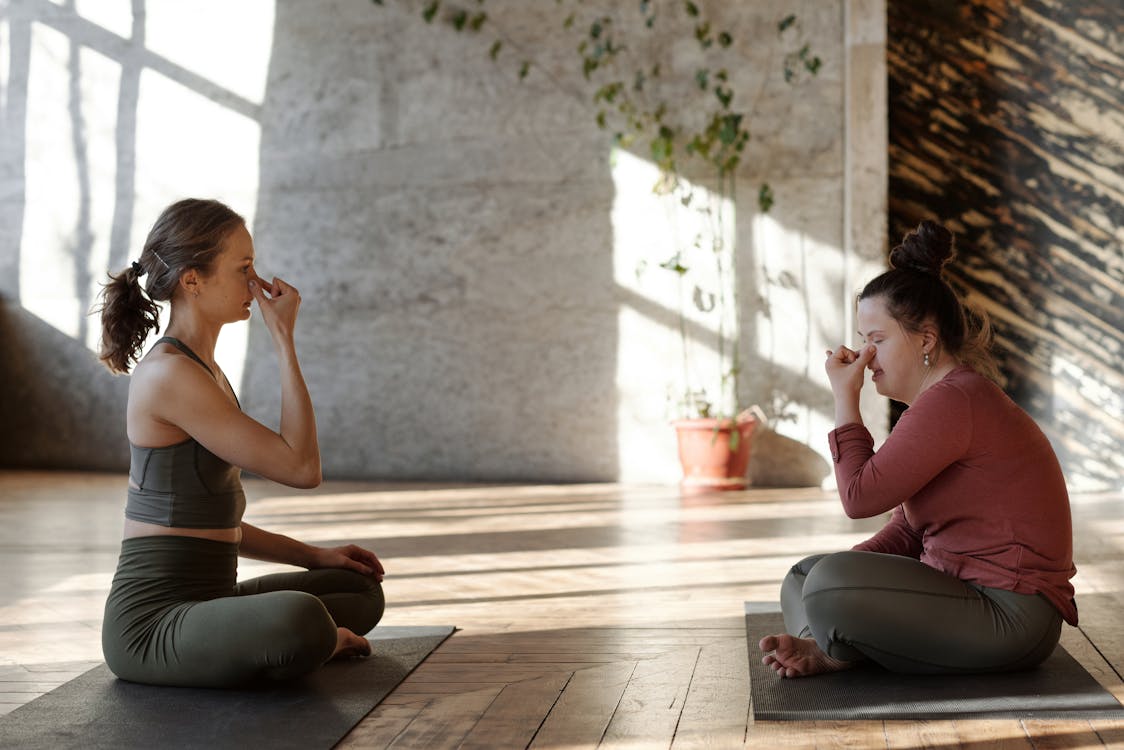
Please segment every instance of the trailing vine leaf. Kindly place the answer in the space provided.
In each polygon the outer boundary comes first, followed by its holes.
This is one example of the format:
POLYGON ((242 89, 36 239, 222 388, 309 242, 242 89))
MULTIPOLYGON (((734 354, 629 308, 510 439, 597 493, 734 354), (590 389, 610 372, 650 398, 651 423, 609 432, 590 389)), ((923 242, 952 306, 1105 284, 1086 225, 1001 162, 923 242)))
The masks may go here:
POLYGON ((489 57, 494 61, 496 60, 503 46, 503 42, 500 40, 496 40, 492 45, 489 51, 489 57))
POLYGON ((672 258, 659 264, 661 268, 671 271, 681 276, 685 275, 690 270, 685 266, 681 264, 681 253, 676 253, 672 258))
POLYGON ((519 79, 522 80, 526 78, 529 73, 532 64, 528 61, 524 61, 521 66, 519 73, 519 79))
POLYGON ((730 114, 721 118, 721 128, 718 135, 719 139, 723 144, 728 145, 734 144, 740 134, 742 115, 738 114, 730 114))
POLYGON ((440 5, 440 0, 434 0, 423 10, 422 14, 423 18, 427 23, 431 23, 436 15, 440 5))
POLYGON ((758 204, 762 212, 768 212, 774 204, 775 198, 773 191, 767 183, 763 183, 759 190, 758 197, 758 204))
POLYGON ((689 0, 686 0, 684 4, 687 15, 693 17, 699 17, 699 10, 697 5, 689 0))
POLYGON ((817 74, 821 67, 823 61, 817 56, 811 55, 809 45, 805 45, 800 52, 800 58, 804 63, 806 69, 813 75, 817 74))
POLYGON ((712 41, 709 36, 710 32, 710 23, 704 23, 696 26, 695 31, 695 35, 696 39, 704 49, 711 47, 712 41))
POLYGON ((778 25, 778 32, 782 33, 795 24, 797 17, 795 14, 790 14, 780 21, 778 25))

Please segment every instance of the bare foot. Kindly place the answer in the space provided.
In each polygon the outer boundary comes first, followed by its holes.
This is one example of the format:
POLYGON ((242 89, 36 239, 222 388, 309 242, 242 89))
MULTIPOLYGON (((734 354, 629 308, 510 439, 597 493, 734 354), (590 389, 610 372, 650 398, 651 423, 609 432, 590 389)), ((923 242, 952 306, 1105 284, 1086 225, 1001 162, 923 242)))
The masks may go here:
POLYGON ((762 662, 773 669, 779 676, 787 678, 813 675, 844 670, 854 666, 855 662, 842 661, 831 657, 820 648, 814 639, 796 637, 786 634, 763 637, 759 643, 760 649, 767 654, 762 658, 762 662))
POLYGON ((330 659, 345 658, 359 658, 369 656, 371 652, 370 642, 365 638, 346 628, 340 627, 337 630, 337 643, 336 648, 330 659))

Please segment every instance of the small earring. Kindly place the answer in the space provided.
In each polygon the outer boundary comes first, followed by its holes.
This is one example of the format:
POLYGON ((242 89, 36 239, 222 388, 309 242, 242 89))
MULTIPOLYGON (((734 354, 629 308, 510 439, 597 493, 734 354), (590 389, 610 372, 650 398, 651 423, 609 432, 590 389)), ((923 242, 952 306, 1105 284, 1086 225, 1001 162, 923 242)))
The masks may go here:
POLYGON ((925 367, 927 367, 927 368, 931 366, 930 357, 928 352, 927 351, 924 355, 923 362, 925 367))

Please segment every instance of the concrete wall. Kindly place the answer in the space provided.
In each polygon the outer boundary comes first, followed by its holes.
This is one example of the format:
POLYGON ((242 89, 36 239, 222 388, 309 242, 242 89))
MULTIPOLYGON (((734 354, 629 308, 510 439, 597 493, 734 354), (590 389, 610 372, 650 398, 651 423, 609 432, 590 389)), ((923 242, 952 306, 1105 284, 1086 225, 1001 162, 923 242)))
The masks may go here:
MULTIPOLYGON (((670 254, 668 215, 651 195, 652 166, 641 152, 613 153, 573 73, 573 40, 560 34, 557 4, 489 0, 494 25, 542 63, 520 82, 514 57, 489 60, 490 39, 423 23, 418 2, 221 2, 0 0, 0 70, 3 140, 0 150, 0 331, 18 356, 6 356, 2 370, 8 382, 44 384, 17 401, 5 395, 0 420, 27 428, 0 437, 4 464, 120 468, 128 461, 122 434, 124 382, 90 367, 97 320, 85 318, 103 271, 129 262, 161 207, 185 194, 223 198, 250 219, 262 272, 284 276, 303 292, 297 345, 317 410, 325 470, 329 477, 531 480, 675 481, 678 477, 668 395, 681 387, 676 287, 653 266, 670 254), (68 436, 64 445, 41 391, 62 402, 68 436)), ((863 279, 877 270, 885 245, 884 9, 878 1, 803 2, 704 5, 736 36, 735 86, 754 97, 751 146, 737 180, 738 340, 744 358, 739 403, 759 403, 776 421, 760 442, 754 470, 759 482, 821 481, 832 405, 822 370, 823 348, 851 339, 851 298, 863 279), (791 85, 782 81, 777 21, 791 11, 824 64, 820 75, 791 85), (763 180, 777 193, 774 210, 759 216, 755 194, 763 180)), ((270 424, 276 419, 279 389, 268 337, 257 319, 224 333, 219 358, 250 413, 270 424)), ((652 43, 666 70, 694 71, 696 45, 668 38, 652 43)), ((715 336, 701 320, 703 369, 713 360, 715 336)), ((870 402, 871 423, 880 427, 884 406, 870 402)))

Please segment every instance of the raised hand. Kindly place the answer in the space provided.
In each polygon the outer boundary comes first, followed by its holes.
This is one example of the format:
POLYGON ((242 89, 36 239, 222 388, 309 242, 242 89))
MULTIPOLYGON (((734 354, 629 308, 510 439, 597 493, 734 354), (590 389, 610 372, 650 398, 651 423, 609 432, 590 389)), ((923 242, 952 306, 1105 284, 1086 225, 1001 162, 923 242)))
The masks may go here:
POLYGON ((864 383, 865 369, 877 351, 873 345, 867 345, 857 352, 845 346, 841 346, 835 351, 827 350, 827 359, 825 363, 825 367, 833 392, 837 399, 843 396, 859 393, 864 383))
POLYGON ((249 281, 249 287, 261 310, 264 322, 274 337, 280 336, 291 340, 301 300, 298 290, 279 278, 274 276, 271 284, 258 276, 249 281))

